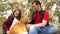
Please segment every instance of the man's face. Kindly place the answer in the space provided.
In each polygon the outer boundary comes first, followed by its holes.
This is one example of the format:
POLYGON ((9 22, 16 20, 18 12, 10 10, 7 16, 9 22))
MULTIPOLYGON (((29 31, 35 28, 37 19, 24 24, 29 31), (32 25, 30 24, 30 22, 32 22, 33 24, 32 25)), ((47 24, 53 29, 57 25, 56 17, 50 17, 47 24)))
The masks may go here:
POLYGON ((37 5, 35 4, 37 3, 33 3, 32 7, 34 11, 37 11, 39 6, 37 5))

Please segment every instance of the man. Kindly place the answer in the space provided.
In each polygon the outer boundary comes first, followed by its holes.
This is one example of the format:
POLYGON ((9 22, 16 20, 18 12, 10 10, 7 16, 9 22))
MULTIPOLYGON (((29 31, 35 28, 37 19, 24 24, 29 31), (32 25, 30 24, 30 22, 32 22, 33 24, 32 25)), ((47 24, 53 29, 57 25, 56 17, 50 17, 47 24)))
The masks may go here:
POLYGON ((27 28, 29 28, 29 34, 56 34, 57 30, 58 32, 58 27, 57 26, 53 26, 49 25, 49 15, 48 11, 46 11, 42 10, 41 5, 41 3, 37 0, 35 0, 32 4, 34 11, 33 15, 32 16, 32 22, 31 20, 30 24, 27 24, 27 28))

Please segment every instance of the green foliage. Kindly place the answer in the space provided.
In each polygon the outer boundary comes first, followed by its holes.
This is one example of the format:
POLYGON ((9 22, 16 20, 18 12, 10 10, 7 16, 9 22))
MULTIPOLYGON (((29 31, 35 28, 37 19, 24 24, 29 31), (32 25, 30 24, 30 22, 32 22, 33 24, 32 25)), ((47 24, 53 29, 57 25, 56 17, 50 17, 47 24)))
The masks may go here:
POLYGON ((0 17, 0 26, 1 28, 2 24, 6 18, 4 17, 0 17))
POLYGON ((5 8, 7 6, 0 1, 0 11, 3 11, 5 8))
POLYGON ((46 6, 45 4, 46 8, 46 10, 50 10, 51 8, 49 7, 53 6, 54 2, 53 4, 53 1, 49 2, 46 2, 46 6))
POLYGON ((53 15, 55 16, 59 16, 58 11, 56 10, 53 15))

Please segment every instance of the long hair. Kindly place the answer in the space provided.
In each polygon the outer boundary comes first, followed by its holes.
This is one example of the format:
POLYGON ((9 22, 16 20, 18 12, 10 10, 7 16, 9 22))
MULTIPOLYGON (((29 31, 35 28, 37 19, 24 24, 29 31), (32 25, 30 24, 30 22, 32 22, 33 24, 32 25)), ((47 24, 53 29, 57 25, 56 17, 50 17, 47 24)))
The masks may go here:
POLYGON ((19 15, 20 16, 16 17, 19 21, 21 17, 21 10, 19 9, 17 9, 13 11, 13 15, 14 17, 14 13, 17 11, 19 11, 19 15))

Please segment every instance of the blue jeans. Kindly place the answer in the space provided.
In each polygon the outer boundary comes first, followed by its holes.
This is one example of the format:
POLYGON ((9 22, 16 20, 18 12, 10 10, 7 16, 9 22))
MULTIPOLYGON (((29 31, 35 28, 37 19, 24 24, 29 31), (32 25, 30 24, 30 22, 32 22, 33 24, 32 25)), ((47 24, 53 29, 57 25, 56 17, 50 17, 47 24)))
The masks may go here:
POLYGON ((2 29, 3 31, 3 34, 7 34, 6 33, 4 30, 4 29, 2 29))
POLYGON ((58 30, 58 27, 56 26, 48 26, 43 28, 39 27, 30 27, 29 32, 29 34, 56 34, 58 30))

